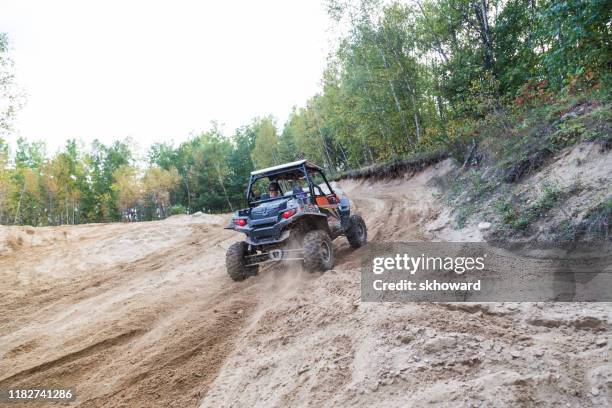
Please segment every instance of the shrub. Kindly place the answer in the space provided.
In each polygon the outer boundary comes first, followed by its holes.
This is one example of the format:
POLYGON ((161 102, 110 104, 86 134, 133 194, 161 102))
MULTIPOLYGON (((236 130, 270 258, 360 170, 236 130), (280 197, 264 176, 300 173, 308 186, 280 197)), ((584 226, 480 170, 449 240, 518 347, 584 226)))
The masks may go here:
POLYGON ((173 215, 186 214, 187 212, 186 208, 184 206, 180 205, 173 205, 170 209, 170 214, 173 215))

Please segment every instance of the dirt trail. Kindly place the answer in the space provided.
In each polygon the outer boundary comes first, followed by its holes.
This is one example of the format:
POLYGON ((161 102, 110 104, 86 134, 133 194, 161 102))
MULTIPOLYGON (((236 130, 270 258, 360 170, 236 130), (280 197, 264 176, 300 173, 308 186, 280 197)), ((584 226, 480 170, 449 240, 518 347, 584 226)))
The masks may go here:
MULTIPOLYGON (((611 306, 606 304, 359 304, 359 252, 352 251, 341 237, 335 242, 336 268, 328 273, 308 275, 294 269, 269 268, 246 282, 234 283, 225 275, 224 250, 240 236, 222 229, 229 217, 204 215, 175 217, 159 222, 47 228, 8 227, 0 229, 0 387, 36 385, 76 386, 78 398, 74 406, 91 407, 327 406, 344 405, 402 406, 517 405, 552 405, 604 406, 612 394, 612 370, 609 360, 611 306)), ((370 240, 446 240, 453 235, 439 216, 441 209, 430 182, 451 169, 447 161, 410 178, 379 183, 343 182, 341 186, 367 221, 370 240)), ((479 231, 469 230, 461 232, 464 240, 480 240, 479 231)))

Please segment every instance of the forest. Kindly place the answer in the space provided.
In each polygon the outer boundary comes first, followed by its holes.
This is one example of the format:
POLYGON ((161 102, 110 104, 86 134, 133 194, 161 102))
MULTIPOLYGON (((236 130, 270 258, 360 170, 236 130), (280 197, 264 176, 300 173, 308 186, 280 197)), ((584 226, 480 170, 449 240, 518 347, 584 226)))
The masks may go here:
MULTIPOLYGON (((261 116, 226 135, 213 123, 210 128, 180 144, 162 143, 149 146, 147 157, 139 160, 129 139, 107 144, 95 141, 88 147, 70 139, 61 150, 50 155, 44 142, 18 138, 12 152, 7 141, 14 135, 13 120, 24 100, 14 86, 13 63, 9 55, 10 38, 0 34, 0 223, 38 226, 127 220, 136 221, 157 219, 180 213, 232 211, 244 204, 244 189, 251 170, 303 158, 323 165, 334 177, 354 169, 442 152, 462 161, 493 134, 521 138, 516 130, 527 113, 580 98, 610 104, 611 42, 610 2, 605 0, 416 0, 411 2, 367 0, 328 0, 324 4, 331 19, 340 27, 337 46, 322 69, 322 89, 301 106, 294 107, 287 121, 280 125, 272 116, 261 116)), ((572 142, 563 138, 559 144, 572 142)))

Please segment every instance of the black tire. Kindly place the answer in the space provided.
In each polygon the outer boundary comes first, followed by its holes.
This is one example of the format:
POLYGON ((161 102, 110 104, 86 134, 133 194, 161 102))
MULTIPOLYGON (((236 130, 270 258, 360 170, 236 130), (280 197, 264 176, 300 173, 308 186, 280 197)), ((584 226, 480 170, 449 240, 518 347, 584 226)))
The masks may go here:
POLYGON ((226 253, 226 267, 228 275, 235 281, 241 281, 251 276, 257 276, 259 265, 250 266, 246 266, 245 255, 248 255, 248 243, 241 241, 233 244, 229 247, 226 253))
POLYGON ((290 237, 288 241, 285 245, 287 249, 301 249, 303 246, 303 241, 305 236, 310 229, 306 224, 301 222, 298 222, 291 226, 290 237))
POLYGON ((303 241, 304 261, 304 269, 309 272, 325 271, 331 269, 334 264, 334 256, 332 242, 329 236, 325 231, 319 230, 313 230, 305 234, 303 241))
POLYGON ((346 234, 347 239, 349 243, 352 248, 358 248, 364 245, 367 241, 367 228, 365 223, 361 216, 357 214, 355 214, 350 217, 350 226, 346 234))

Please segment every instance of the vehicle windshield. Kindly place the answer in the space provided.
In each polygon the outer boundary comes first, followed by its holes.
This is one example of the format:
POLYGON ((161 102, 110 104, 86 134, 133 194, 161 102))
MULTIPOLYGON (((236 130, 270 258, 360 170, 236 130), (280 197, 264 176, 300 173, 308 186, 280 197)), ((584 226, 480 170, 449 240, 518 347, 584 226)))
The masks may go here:
POLYGON ((307 195, 309 191, 307 182, 304 176, 300 177, 296 176, 288 178, 286 177, 281 178, 277 176, 262 177, 252 182, 250 187, 249 204, 254 205, 298 195, 307 195))
POLYGON ((301 196, 305 198, 312 195, 316 197, 333 194, 333 190, 327 181, 324 174, 321 171, 314 169, 299 168, 290 169, 272 174, 265 174, 252 176, 249 184, 247 200, 249 206, 256 206, 260 204, 293 196, 301 196), (309 186, 309 180, 314 184, 309 186), (308 178, 306 175, 307 170, 308 178))

